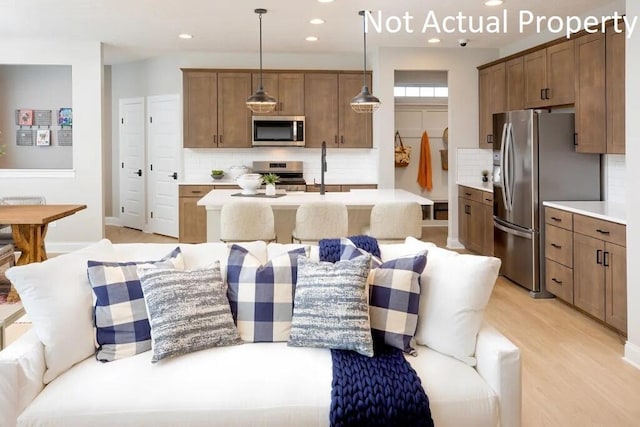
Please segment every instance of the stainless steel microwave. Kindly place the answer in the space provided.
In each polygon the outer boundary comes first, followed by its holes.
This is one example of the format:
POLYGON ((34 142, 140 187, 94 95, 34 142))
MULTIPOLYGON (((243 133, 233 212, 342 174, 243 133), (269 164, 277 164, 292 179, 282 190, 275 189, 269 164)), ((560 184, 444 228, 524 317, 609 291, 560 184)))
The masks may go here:
POLYGON ((268 146, 305 147, 305 116, 252 116, 252 146, 268 146))

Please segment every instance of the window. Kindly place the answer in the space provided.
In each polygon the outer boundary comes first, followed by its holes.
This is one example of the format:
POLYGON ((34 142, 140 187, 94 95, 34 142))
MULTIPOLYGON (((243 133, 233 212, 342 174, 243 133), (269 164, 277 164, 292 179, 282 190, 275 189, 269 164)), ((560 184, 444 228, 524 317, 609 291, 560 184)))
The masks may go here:
POLYGON ((409 97, 434 98, 448 98, 448 87, 444 86, 422 85, 405 85, 401 86, 394 86, 394 97, 409 97))

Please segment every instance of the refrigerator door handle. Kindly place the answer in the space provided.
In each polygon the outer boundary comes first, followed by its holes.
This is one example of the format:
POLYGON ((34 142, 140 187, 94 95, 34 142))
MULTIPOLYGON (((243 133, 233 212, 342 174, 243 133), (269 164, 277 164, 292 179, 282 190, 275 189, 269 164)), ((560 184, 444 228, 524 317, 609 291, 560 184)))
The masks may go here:
POLYGON ((507 195, 507 200, 509 204, 507 209, 512 212, 513 208, 513 193, 514 191, 512 179, 512 172, 511 170, 513 166, 511 160, 513 148, 513 126, 510 121, 507 125, 506 133, 506 137, 505 144, 506 142, 505 157, 507 166, 505 176, 507 195))
POLYGON ((503 126, 501 138, 500 155, 500 163, 502 169, 500 175, 500 184, 502 187, 502 199, 504 204, 505 210, 509 211, 509 206, 506 193, 506 181, 505 177, 507 172, 507 166, 505 163, 506 136, 507 134, 507 123, 504 123, 503 126))
POLYGON ((513 235, 531 240, 532 238, 532 233, 528 233, 521 231, 515 229, 501 224, 496 218, 493 219, 494 227, 502 231, 513 235))

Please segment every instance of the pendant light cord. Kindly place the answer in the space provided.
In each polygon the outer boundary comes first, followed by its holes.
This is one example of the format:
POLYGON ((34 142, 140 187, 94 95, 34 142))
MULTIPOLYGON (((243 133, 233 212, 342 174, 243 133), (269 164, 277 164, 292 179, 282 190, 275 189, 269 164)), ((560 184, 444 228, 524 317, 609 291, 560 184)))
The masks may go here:
POLYGON ((263 81, 262 60, 262 13, 259 13, 259 38, 260 60, 260 77, 259 90, 263 92, 263 81))
POLYGON ((367 86, 366 81, 366 56, 367 52, 366 35, 366 11, 362 10, 363 22, 363 29, 364 49, 364 53, 363 74, 363 86, 367 86))

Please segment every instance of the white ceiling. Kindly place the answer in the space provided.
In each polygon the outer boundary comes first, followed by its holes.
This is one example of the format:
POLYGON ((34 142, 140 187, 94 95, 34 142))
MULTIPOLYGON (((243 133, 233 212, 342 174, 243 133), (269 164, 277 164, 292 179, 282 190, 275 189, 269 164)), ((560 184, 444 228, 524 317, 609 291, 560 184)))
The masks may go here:
MULTIPOLYGON (((354 52, 362 50, 362 18, 356 14, 360 10, 382 11, 383 17, 402 16, 406 12, 415 17, 412 22, 414 33, 368 33, 367 40, 369 47, 384 46, 427 46, 426 40, 436 34, 422 34, 420 30, 429 10, 433 10, 440 19, 460 12, 466 16, 487 16, 501 14, 503 8, 507 10, 509 18, 509 30, 507 34, 442 34, 438 36, 442 41, 438 47, 456 47, 460 38, 470 38, 469 47, 502 47, 532 35, 536 31, 532 28, 521 35, 517 30, 518 11, 525 9, 542 16, 582 15, 609 2, 601 0, 506 0, 502 7, 492 8, 484 6, 484 0, 453 0, 433 2, 422 0, 339 0, 325 4, 312 0, 52 0, 0 0, 0 39, 30 37, 102 41, 105 45, 105 62, 110 64, 179 51, 232 52, 258 52, 258 17, 254 12, 254 8, 267 8, 268 12, 263 18, 263 50, 268 53, 327 52, 354 52), (316 17, 322 18, 327 22, 319 27, 307 22, 316 17), (178 40, 177 35, 184 32, 192 34, 193 40, 178 40), (303 40, 307 35, 316 35, 320 40, 312 44, 303 40)), ((65 49, 62 41, 59 48, 65 49)))

